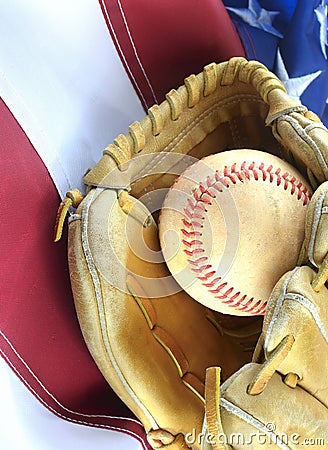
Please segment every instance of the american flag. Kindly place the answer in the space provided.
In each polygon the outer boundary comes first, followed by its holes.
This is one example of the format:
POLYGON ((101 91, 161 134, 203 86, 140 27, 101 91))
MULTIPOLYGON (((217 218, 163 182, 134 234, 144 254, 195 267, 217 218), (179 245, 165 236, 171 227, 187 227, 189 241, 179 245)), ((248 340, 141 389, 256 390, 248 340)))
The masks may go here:
POLYGON ((311 110, 318 114, 327 127, 328 123, 328 104, 327 19, 328 0, 223 0, 227 10, 236 27, 245 49, 248 58, 259 60, 278 76, 284 84, 290 96, 300 101, 311 110))

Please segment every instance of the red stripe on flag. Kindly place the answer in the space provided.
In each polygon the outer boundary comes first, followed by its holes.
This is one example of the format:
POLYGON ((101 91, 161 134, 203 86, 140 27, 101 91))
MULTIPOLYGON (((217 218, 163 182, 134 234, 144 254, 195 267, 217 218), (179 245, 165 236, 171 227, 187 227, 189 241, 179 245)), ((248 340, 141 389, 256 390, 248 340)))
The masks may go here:
POLYGON ((108 28, 124 66, 144 107, 148 108, 155 103, 159 103, 164 100, 165 95, 170 89, 175 88, 182 84, 185 77, 201 71, 204 65, 213 62, 222 62, 234 56, 245 56, 242 44, 224 6, 220 0, 181 0, 177 1, 155 0, 99 0, 108 28))
POLYGON ((71 292, 67 264, 66 235, 57 245, 52 242, 53 227, 57 208, 60 200, 48 172, 26 136, 4 103, 0 101, 0 150, 2 158, 0 168, 1 241, 0 324, 0 353, 18 376, 43 405, 60 417, 76 423, 119 430, 136 437, 148 448, 142 427, 131 413, 113 392, 97 368, 86 347, 78 325, 71 292), (103 415, 107 417, 90 417, 90 415, 103 415))

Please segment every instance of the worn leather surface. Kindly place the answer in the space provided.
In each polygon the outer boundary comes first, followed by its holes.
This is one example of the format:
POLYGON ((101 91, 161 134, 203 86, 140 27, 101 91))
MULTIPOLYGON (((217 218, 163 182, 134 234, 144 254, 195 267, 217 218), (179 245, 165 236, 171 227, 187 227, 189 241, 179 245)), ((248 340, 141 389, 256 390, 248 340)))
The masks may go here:
POLYGON ((265 389, 260 395, 252 396, 247 394, 246 389, 258 369, 255 363, 246 366, 232 377, 221 387, 221 415, 223 428, 227 438, 227 442, 231 444, 233 449, 240 450, 250 449, 255 450, 264 449, 296 449, 306 445, 306 442, 312 442, 312 448, 324 448, 328 438, 327 417, 327 410, 325 406, 306 390, 297 386, 294 390, 284 384, 280 375, 275 373, 265 389), (237 432, 240 436, 240 441, 237 440, 237 432))
POLYGON ((323 287, 318 293, 314 291, 311 284, 315 274, 314 270, 307 266, 302 266, 285 275, 277 284, 270 299, 263 327, 264 342, 263 347, 266 358, 286 335, 291 334, 295 337, 295 342, 289 354, 278 368, 279 372, 285 375, 290 372, 296 373, 299 378, 298 384, 314 396, 327 407, 328 403, 328 385, 327 378, 322 375, 328 372, 328 359, 327 355, 328 343, 328 320, 327 301, 328 295, 327 288, 323 287))
MULTIPOLYGON (((103 374, 116 392, 141 420, 147 430, 161 428, 175 435, 201 432, 205 409, 203 397, 206 367, 221 366, 224 380, 250 359, 254 347, 258 329, 253 319, 237 318, 211 313, 169 282, 167 268, 160 258, 156 222, 161 203, 152 194, 169 188, 176 177, 195 159, 224 150, 239 148, 254 148, 284 157, 306 176, 314 188, 326 178, 327 131, 314 115, 288 97, 281 82, 262 65, 239 58, 234 58, 227 63, 207 65, 201 74, 188 77, 180 88, 170 91, 162 104, 152 106, 144 120, 132 124, 127 135, 120 134, 107 148, 102 159, 83 179, 90 191, 71 218, 69 229, 69 262, 73 294, 82 331, 90 351, 103 374)), ((318 330, 303 303, 286 300, 276 309, 282 294, 278 287, 265 321, 264 333, 259 342, 256 355, 258 362, 246 366, 226 381, 222 389, 222 425, 226 435, 235 430, 252 431, 255 427, 225 407, 224 401, 232 403, 263 424, 273 420, 278 430, 320 437, 320 432, 327 439, 327 411, 324 405, 326 384, 315 371, 319 352, 324 354, 320 368, 325 372, 326 361, 322 330, 318 330), (284 333, 295 333, 295 343, 290 353, 270 378, 261 394, 254 396, 247 394, 247 387, 284 333), (294 390, 283 383, 283 374, 290 371, 299 373, 302 380, 294 390), (302 342, 303 335, 309 339, 302 342), (265 341, 266 330, 270 330, 265 341)), ((316 299, 306 287, 312 272, 303 267, 289 279, 288 286, 296 295, 304 295, 317 309, 316 299)), ((196 442, 189 445, 196 450, 201 449, 201 443, 196 442)), ((325 290, 319 297, 326 297, 325 290)))
POLYGON ((92 190, 79 207, 70 225, 69 263, 79 321, 88 347, 103 374, 115 390, 141 420, 147 429, 161 427, 175 434, 179 432, 185 434, 191 432, 194 426, 201 433, 204 410, 204 384, 206 368, 213 365, 222 365, 225 379, 250 358, 251 354, 242 343, 256 340, 258 327, 253 331, 247 332, 254 321, 226 324, 227 329, 238 326, 246 329, 246 339, 239 336, 233 337, 224 332, 224 317, 217 317, 182 291, 171 278, 164 263, 150 263, 135 255, 136 250, 126 238, 143 239, 148 249, 158 250, 158 239, 155 225, 143 228, 142 224, 121 210, 114 190, 92 190), (171 295, 164 295, 169 288, 171 295))

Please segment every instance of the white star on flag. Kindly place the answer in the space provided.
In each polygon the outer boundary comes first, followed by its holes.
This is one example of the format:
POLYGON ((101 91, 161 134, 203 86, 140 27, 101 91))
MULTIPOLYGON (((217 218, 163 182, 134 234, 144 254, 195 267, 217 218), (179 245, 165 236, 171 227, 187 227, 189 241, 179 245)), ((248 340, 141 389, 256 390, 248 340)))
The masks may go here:
POLYGON ((277 51, 276 62, 275 73, 284 85, 290 97, 296 101, 300 103, 300 98, 306 89, 323 71, 319 70, 313 73, 307 74, 303 76, 292 78, 290 78, 284 63, 279 47, 277 51))
POLYGON ((263 30, 280 38, 284 37, 279 31, 272 26, 272 24, 274 17, 280 14, 279 11, 269 11, 261 7, 257 0, 249 0, 249 4, 248 8, 240 8, 226 7, 227 10, 231 11, 243 19, 244 22, 253 27, 263 30))
POLYGON ((327 60, 327 55, 326 46, 328 45, 327 34, 327 12, 328 8, 326 2, 326 0, 322 0, 324 1, 321 1, 317 8, 313 9, 317 17, 317 19, 320 25, 320 43, 323 55, 324 55, 327 60))

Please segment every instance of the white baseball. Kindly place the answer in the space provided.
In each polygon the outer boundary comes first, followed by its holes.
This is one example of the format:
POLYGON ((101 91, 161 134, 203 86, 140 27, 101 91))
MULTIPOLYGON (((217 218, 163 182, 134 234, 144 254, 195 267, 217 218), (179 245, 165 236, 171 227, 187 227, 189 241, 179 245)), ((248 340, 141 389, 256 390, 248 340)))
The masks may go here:
POLYGON ((209 308, 223 313, 242 316, 261 315, 265 313, 267 301, 274 286, 281 276, 296 265, 304 236, 306 207, 311 195, 311 188, 294 167, 277 157, 257 150, 242 149, 223 152, 206 157, 189 167, 176 181, 168 193, 162 207, 159 223, 159 237, 164 258, 172 275, 184 290, 192 297, 209 308))

